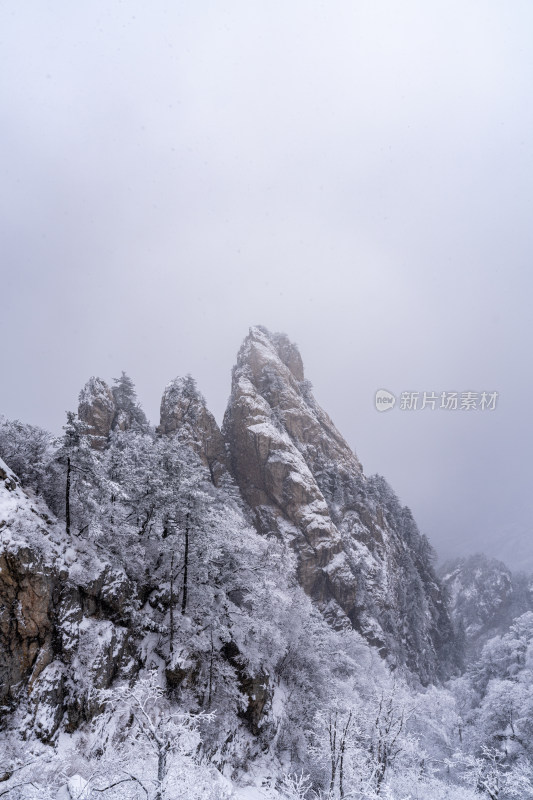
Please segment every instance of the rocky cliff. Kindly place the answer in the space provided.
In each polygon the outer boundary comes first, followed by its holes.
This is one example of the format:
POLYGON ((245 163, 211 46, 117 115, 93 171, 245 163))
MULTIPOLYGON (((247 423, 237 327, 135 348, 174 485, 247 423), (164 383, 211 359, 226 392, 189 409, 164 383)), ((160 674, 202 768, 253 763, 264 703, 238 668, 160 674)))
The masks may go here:
POLYGON ((213 483, 218 486, 228 471, 228 461, 224 440, 214 417, 207 408, 205 400, 197 388, 194 379, 190 376, 173 380, 166 386, 162 397, 160 411, 160 424, 157 430, 161 435, 177 435, 180 442, 190 447, 199 457, 204 465, 209 471, 213 483))
POLYGON ((254 511, 257 526, 265 534, 273 533, 290 541, 298 555, 300 581, 307 592, 325 608, 330 602, 333 610, 342 609, 352 622, 356 622, 356 583, 343 547, 341 537, 331 518, 327 503, 314 474, 326 460, 337 465, 340 472, 361 475, 360 465, 327 416, 310 398, 304 381, 302 361, 296 348, 283 336, 272 336, 261 328, 254 328, 240 350, 234 371, 231 397, 224 421, 224 434, 228 441, 232 472, 246 501, 254 511))
MULTIPOLYGON (((164 441, 152 435, 122 438, 119 432, 108 447, 126 460, 126 448, 148 447, 151 457, 142 476, 160 486, 172 485, 173 467, 186 468, 197 493, 192 501, 190 487, 174 494, 164 508, 155 510, 155 493, 147 495, 152 527, 141 532, 131 507, 141 514, 139 499, 146 498, 146 484, 139 485, 129 469, 121 479, 130 492, 121 492, 122 508, 117 500, 107 509, 98 485, 92 486, 100 505, 90 501, 91 513, 101 518, 100 535, 88 536, 86 530, 66 533, 64 521, 55 518, 31 488, 26 492, 10 468, 0 458, 0 726, 10 726, 25 736, 35 734, 43 743, 53 743, 62 732, 72 733, 103 710, 100 690, 133 681, 156 668, 164 675, 170 693, 188 692, 193 703, 213 702, 229 691, 238 699, 238 713, 248 729, 258 734, 271 705, 267 674, 249 654, 259 652, 257 626, 238 608, 256 580, 251 569, 254 559, 266 557, 267 545, 246 521, 241 511, 224 489, 214 488, 211 474, 192 447, 175 438, 164 441), (183 531, 168 525, 168 508, 186 522, 188 539, 186 607, 183 579, 183 531), (219 693, 215 692, 215 678, 221 673, 219 693), (205 652, 209 653, 209 670, 205 671, 205 652), (207 619, 211 636, 204 634, 207 619), (181 503, 186 513, 177 513, 181 503)), ((117 471, 109 490, 117 492, 117 471)), ((137 465, 143 449, 134 451, 137 465)))
POLYGON ((66 537, 63 528, 53 521, 40 501, 27 495, 7 465, 0 458, 0 704, 4 713, 21 705, 27 708, 26 724, 44 741, 51 741, 62 722, 66 730, 72 730, 99 710, 93 690, 107 688, 116 677, 129 677, 135 669, 137 655, 130 629, 135 601, 130 582, 122 569, 98 557, 91 543, 66 537))
POLYGON ((109 435, 111 431, 116 412, 115 401, 110 387, 101 379, 97 377, 91 377, 79 394, 78 415, 81 421, 87 425, 92 446, 96 449, 102 450, 106 447, 109 435))
POLYGON ((261 327, 253 327, 241 347, 233 373, 232 390, 222 429, 229 448, 231 469, 244 498, 253 511, 257 528, 267 535, 274 533, 289 543, 297 554, 300 583, 334 625, 351 624, 396 665, 406 664, 426 681, 453 668, 452 627, 440 585, 432 567, 429 544, 419 533, 408 509, 403 509, 383 479, 366 479, 359 461, 312 395, 298 350, 283 334, 273 334, 261 327))
POLYGON ((148 429, 148 422, 144 413, 137 402, 135 391, 131 379, 123 372, 121 378, 116 380, 114 385, 111 389, 106 382, 97 377, 91 377, 80 392, 78 404, 78 417, 86 425, 91 445, 95 450, 104 450, 107 446, 111 432, 116 431, 134 430, 140 431, 148 429))

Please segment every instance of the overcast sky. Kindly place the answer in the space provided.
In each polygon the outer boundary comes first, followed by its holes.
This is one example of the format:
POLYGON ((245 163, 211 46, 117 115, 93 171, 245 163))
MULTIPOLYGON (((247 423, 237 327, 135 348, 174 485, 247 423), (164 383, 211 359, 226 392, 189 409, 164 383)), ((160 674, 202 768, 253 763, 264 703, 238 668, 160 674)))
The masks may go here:
POLYGON ((384 473, 442 557, 481 550, 533 571, 531 314, 533 233, 533 5, 530 0, 418 2, 271 0, 267 2, 3 0, 0 4, 0 185, 1 284, 0 413, 58 431, 86 379, 94 373, 111 382, 124 368, 136 383, 140 400, 155 423, 163 387, 173 377, 191 372, 220 422, 226 405, 235 353, 251 324, 286 332, 299 346, 317 398, 360 457, 367 473, 384 473), (374 392, 381 387, 393 391, 499 391, 495 412, 374 410, 374 392))

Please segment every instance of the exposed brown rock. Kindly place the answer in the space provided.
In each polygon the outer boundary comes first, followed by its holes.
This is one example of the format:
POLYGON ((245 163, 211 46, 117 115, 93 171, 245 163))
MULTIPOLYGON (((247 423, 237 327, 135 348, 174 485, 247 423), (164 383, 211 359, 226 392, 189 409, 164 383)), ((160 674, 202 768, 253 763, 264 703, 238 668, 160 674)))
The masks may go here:
POLYGON ((91 377, 82 390, 79 397, 78 415, 81 421, 86 423, 92 447, 101 450, 105 449, 112 427, 116 411, 115 401, 111 389, 104 381, 96 377, 91 377))
POLYGON ((227 472, 228 464, 224 440, 214 417, 207 408, 205 400, 198 390, 192 376, 177 378, 166 386, 161 400, 159 434, 178 435, 180 443, 190 446, 208 469, 214 484, 219 485, 222 478, 227 472))
POLYGON ((277 530, 278 534, 289 539, 297 554, 299 579, 308 594, 323 605, 334 599, 351 620, 355 617, 356 582, 347 562, 339 533, 331 519, 326 501, 312 470, 324 459, 334 460, 346 469, 361 473, 359 463, 328 417, 315 403, 305 399, 309 387, 304 385, 303 366, 297 349, 283 336, 269 334, 264 328, 252 328, 240 351, 233 375, 232 392, 224 423, 224 432, 229 445, 232 471, 244 497, 255 511, 259 527, 266 533, 277 530))
POLYGON ((79 396, 78 415, 80 420, 86 424, 90 443, 94 449, 103 450, 107 447, 111 432, 133 430, 138 432, 148 430, 149 424, 143 411, 137 401, 134 385, 130 378, 123 372, 121 378, 116 380, 112 390, 103 379, 96 377, 91 377, 82 390, 79 396))
POLYGON ((51 741, 64 715, 68 726, 73 730, 82 719, 87 719, 99 709, 89 689, 107 688, 116 675, 128 676, 134 663, 135 651, 131 629, 134 588, 122 570, 91 555, 90 550, 75 552, 71 546, 67 550, 69 564, 83 559, 84 570, 74 570, 72 579, 63 556, 66 544, 50 521, 37 511, 9 468, 1 461, 0 502, 4 516, 0 537, 0 705, 5 711, 22 694, 27 693, 33 714, 33 728, 42 741, 51 741), (73 661, 84 677, 85 684, 67 679, 73 661))
POLYGON ((449 667, 446 646, 452 628, 442 593, 428 557, 429 545, 419 533, 408 509, 402 508, 387 482, 377 476, 367 480, 359 461, 327 415, 313 399, 298 350, 283 334, 273 334, 261 327, 253 327, 241 347, 233 373, 232 390, 222 429, 229 448, 231 471, 243 496, 254 512, 257 529, 267 535, 275 533, 291 545, 297 556, 299 582, 334 625, 352 624, 394 664, 405 663, 426 681, 439 671, 445 675, 449 667), (406 586, 416 587, 416 596, 406 596, 406 586))
POLYGON ((9 699, 11 689, 25 679, 34 670, 41 648, 49 642, 53 625, 52 618, 52 601, 53 585, 50 572, 28 547, 20 547, 16 552, 0 551, 0 703, 9 699))

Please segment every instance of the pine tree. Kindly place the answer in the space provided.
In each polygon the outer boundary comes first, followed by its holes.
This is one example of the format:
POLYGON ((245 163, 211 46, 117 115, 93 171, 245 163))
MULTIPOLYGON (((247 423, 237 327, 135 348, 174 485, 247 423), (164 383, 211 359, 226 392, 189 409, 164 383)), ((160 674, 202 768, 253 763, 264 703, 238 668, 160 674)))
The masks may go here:
POLYGON ((116 411, 115 418, 113 422, 113 428, 123 431, 128 430, 133 430, 139 432, 146 432, 149 427, 147 419, 137 400, 136 390, 132 380, 123 370, 120 378, 114 379, 115 384, 112 389, 113 396, 116 407, 116 411))

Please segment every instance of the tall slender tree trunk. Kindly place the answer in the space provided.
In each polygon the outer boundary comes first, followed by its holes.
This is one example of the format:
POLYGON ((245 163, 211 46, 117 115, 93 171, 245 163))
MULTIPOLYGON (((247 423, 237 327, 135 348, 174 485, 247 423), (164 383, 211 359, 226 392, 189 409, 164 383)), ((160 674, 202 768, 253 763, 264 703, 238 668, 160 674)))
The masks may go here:
POLYGON ((174 637, 174 567, 174 553, 173 551, 171 556, 170 577, 170 655, 172 660, 174 645, 173 647, 174 637))
POLYGON ((157 777, 158 784, 155 796, 155 800, 163 800, 163 789, 166 772, 166 756, 167 754, 165 744, 164 742, 158 745, 158 779, 157 777))
POLYGON ((182 615, 186 613, 188 585, 188 572, 189 550, 189 530, 190 508, 187 509, 185 528, 185 544, 184 559, 183 582, 183 592, 181 610, 182 615))
POLYGON ((386 753, 379 762, 377 769, 376 776, 376 794, 380 796, 382 784, 384 779, 387 768, 387 759, 386 753))
POLYGON ((346 746, 346 741, 352 717, 352 713, 350 711, 346 725, 343 731, 342 738, 340 746, 340 755, 339 778, 339 791, 341 800, 344 798, 344 758, 346 746))
POLYGON ((337 766, 337 712, 333 723, 330 716, 329 727, 330 753, 331 763, 331 775, 329 791, 329 795, 332 796, 334 790, 337 766))
POLYGON ((214 649, 212 628, 210 635, 211 643, 210 661, 209 674, 208 697, 208 711, 211 707, 212 697, 212 692, 213 670, 214 649))
POLYGON ((67 457, 67 467, 66 484, 65 507, 66 533, 68 537, 70 534, 71 521, 70 514, 70 496, 71 474, 71 462, 70 457, 67 457))

